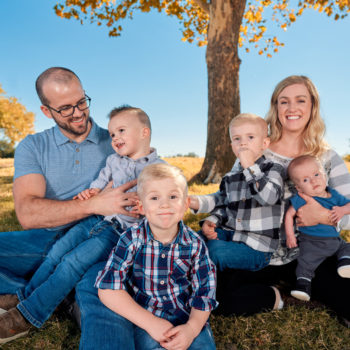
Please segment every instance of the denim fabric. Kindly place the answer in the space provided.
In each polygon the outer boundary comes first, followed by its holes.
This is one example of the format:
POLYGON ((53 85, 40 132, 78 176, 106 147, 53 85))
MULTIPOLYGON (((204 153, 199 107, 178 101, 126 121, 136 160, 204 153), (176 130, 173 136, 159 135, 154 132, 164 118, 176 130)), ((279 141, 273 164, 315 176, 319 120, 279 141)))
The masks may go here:
MULTIPOLYGON (((271 259, 272 253, 258 251, 253 249, 241 242, 231 241, 235 231, 230 231, 218 228, 215 230, 218 234, 218 239, 214 240, 209 240, 205 239, 209 252, 210 257, 220 272, 226 269, 238 269, 254 271, 260 270, 268 265, 271 259)), ((204 236, 200 231, 200 235, 204 236)))
POLYGON ((59 240, 55 243, 45 259, 25 288, 16 292, 21 302, 17 307, 30 323, 39 328, 50 317, 52 313, 59 304, 69 293, 75 286, 87 270, 90 267, 97 262, 107 258, 112 248, 117 242, 119 238, 119 234, 115 227, 115 225, 103 220, 98 216, 92 216, 83 220, 73 227, 59 240))
MULTIPOLYGON (((198 336, 194 339, 191 345, 187 350, 215 350, 216 348, 215 343, 211 329, 209 325, 206 325, 202 330, 198 336)), ((155 340, 144 330, 138 327, 135 327, 135 346, 136 350, 163 350, 164 348, 160 346, 160 344, 155 340)))
MULTIPOLYGON (((138 344, 136 348, 144 350, 149 349, 145 344, 149 341, 152 345, 152 341, 160 348, 159 344, 152 339, 147 333, 130 322, 104 306, 98 298, 97 289, 93 287, 97 275, 99 271, 103 270, 106 262, 100 262, 91 267, 76 286, 76 299, 80 308, 81 316, 81 329, 80 350, 94 350, 98 349, 109 350, 135 350, 135 345, 138 344)), ((189 350, 212 350, 216 349, 212 333, 210 327, 206 326, 192 344, 189 350)))
POLYGON ((76 287, 76 299, 80 308, 81 316, 81 329, 80 350, 135 350, 134 339, 134 325, 129 321, 113 312, 102 304, 98 297, 97 290, 94 285, 98 272, 102 270, 107 262, 100 262, 91 267, 86 273, 76 287))
POLYGON ((38 268, 46 256, 51 247, 59 238, 63 236, 66 230, 31 229, 33 230, 6 232, 0 232, 0 294, 15 294, 18 289, 23 287, 28 283, 28 279, 33 272, 38 268))

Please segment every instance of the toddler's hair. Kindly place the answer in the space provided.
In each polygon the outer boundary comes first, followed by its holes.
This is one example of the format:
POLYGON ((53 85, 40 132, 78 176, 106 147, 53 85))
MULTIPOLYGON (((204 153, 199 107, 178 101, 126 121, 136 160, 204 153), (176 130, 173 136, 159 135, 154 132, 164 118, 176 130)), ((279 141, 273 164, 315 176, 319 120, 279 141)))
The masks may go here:
POLYGON ((139 120, 141 124, 145 125, 145 126, 151 130, 151 124, 149 116, 142 109, 128 105, 122 105, 111 110, 111 112, 107 115, 110 120, 114 117, 118 115, 123 112, 126 112, 135 113, 139 120))
POLYGON ((312 162, 316 163, 318 166, 320 171, 324 173, 324 168, 321 162, 317 157, 310 155, 303 155, 293 159, 290 163, 287 169, 288 174, 294 183, 295 182, 294 171, 297 167, 303 166, 305 163, 312 162))
POLYGON ((174 166, 170 165, 166 163, 159 163, 157 164, 152 164, 145 167, 142 171, 138 177, 137 182, 137 192, 140 196, 144 189, 145 183, 150 180, 172 179, 179 182, 183 187, 184 192, 186 196, 188 191, 187 181, 182 171, 178 168, 174 166))
POLYGON ((268 136, 268 127, 266 121, 261 117, 251 113, 241 113, 236 116, 230 121, 229 126, 229 132, 231 140, 232 138, 232 128, 247 123, 255 124, 260 126, 264 134, 264 138, 268 136))

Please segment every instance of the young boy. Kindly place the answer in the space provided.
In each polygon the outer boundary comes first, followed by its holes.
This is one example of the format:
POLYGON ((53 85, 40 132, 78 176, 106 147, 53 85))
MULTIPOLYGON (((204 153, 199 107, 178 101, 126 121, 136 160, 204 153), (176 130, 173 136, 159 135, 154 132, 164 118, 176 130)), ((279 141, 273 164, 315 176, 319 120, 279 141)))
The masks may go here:
POLYGON ((229 127, 232 149, 238 159, 231 171, 224 176, 221 182, 219 192, 213 195, 205 196, 191 196, 190 208, 203 212, 210 211, 210 216, 205 219, 202 226, 202 232, 208 240, 207 244, 211 258, 219 270, 230 269, 258 270, 268 265, 272 254, 278 245, 280 228, 283 216, 281 202, 283 195, 283 185, 284 171, 282 166, 265 159, 262 152, 269 146, 268 129, 265 120, 253 114, 240 114, 230 121, 229 127))
POLYGON ((215 349, 215 344, 207 320, 211 311, 216 307, 215 294, 215 265, 210 261, 205 244, 196 233, 184 225, 182 218, 188 207, 187 186, 186 179, 178 168, 165 164, 156 164, 145 167, 138 179, 139 211, 146 217, 138 227, 132 226, 122 235, 117 245, 113 250, 105 267, 98 275, 95 286, 99 289, 98 293, 101 300, 107 307, 135 325, 134 339, 130 339, 130 344, 134 344, 137 350, 159 349, 159 344, 167 349, 187 349, 196 350, 215 349))
MULTIPOLYGON (((26 334, 31 325, 40 328, 49 317, 62 300, 66 297, 90 266, 106 258, 117 242, 121 233, 128 227, 142 219, 125 215, 113 215, 107 217, 93 216, 81 221, 74 226, 61 238, 54 245, 43 262, 25 288, 17 292, 17 296, 1 295, 0 300, 7 301, 7 312, 0 316, 0 344, 17 338, 26 334)), ((113 179, 113 186, 117 187, 131 180, 135 179, 146 165, 163 162, 157 155, 156 150, 150 147, 151 131, 150 121, 146 113, 140 109, 128 106, 122 106, 111 111, 109 115, 110 120, 108 126, 112 141, 112 146, 116 153, 109 156, 106 161, 106 167, 102 169, 98 177, 91 185, 91 189, 81 192, 77 197, 81 199, 86 199, 97 194, 113 179)))
MULTIPOLYGON (((301 300, 309 301, 311 293, 311 281, 314 276, 314 272, 319 265, 328 257, 336 255, 338 259, 338 273, 341 277, 350 278, 350 244, 345 242, 339 237, 339 233, 334 226, 319 224, 320 225, 299 227, 299 243, 300 253, 296 273, 297 280, 295 289, 291 291, 291 295, 301 300)), ((324 207, 331 210, 330 218, 334 225, 345 215, 350 213, 350 200, 341 195, 334 189, 327 187, 327 181, 325 173, 321 163, 314 157, 309 155, 305 155, 293 159, 289 165, 288 169, 288 173, 295 186, 298 191, 312 197, 324 207)), ((288 209, 285 216, 285 227, 287 239, 287 247, 292 248, 297 246, 297 241, 294 231, 294 225, 293 221, 298 209, 306 203, 304 199, 297 194, 290 198, 291 205, 288 209)))

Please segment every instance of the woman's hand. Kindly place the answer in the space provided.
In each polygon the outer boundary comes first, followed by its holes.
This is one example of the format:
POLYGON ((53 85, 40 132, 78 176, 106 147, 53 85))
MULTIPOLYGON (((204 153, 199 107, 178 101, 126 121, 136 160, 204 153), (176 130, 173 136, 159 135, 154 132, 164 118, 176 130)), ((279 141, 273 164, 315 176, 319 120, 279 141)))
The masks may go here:
POLYGON ((318 224, 333 225, 332 221, 330 220, 330 216, 331 212, 320 204, 313 198, 303 193, 299 192, 298 194, 306 201, 306 204, 298 209, 297 214, 296 222, 298 226, 313 226, 318 224))

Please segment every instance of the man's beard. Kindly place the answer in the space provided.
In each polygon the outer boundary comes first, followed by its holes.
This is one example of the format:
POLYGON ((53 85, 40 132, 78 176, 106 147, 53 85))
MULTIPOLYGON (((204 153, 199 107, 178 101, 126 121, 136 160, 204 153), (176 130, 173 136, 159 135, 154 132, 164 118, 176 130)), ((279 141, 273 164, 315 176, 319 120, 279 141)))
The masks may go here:
POLYGON ((73 116, 66 118, 68 122, 63 122, 59 120, 57 120, 52 114, 52 116, 56 123, 60 128, 64 130, 70 134, 76 136, 80 136, 87 132, 89 121, 90 123, 90 118, 89 116, 87 117, 84 111, 83 115, 85 119, 86 117, 86 121, 85 123, 81 128, 75 129, 70 126, 72 122, 73 119, 78 119, 76 118, 71 117, 73 116))

